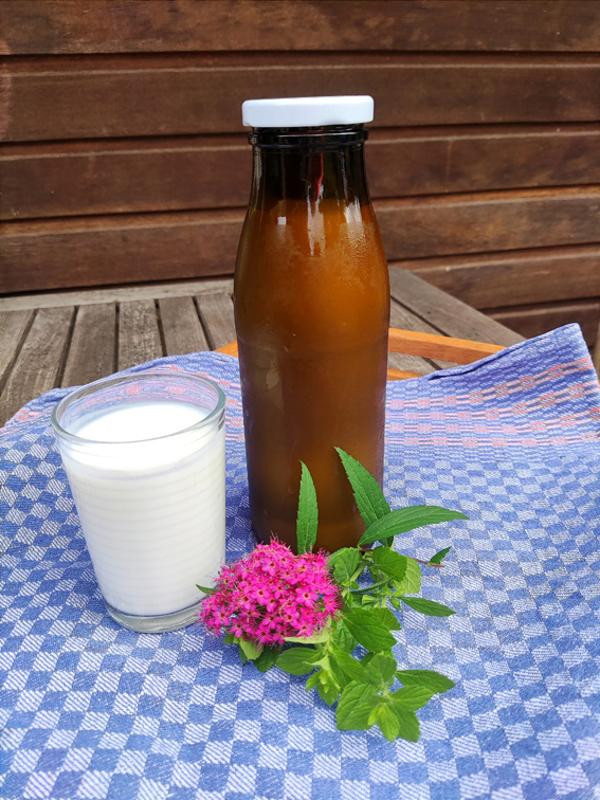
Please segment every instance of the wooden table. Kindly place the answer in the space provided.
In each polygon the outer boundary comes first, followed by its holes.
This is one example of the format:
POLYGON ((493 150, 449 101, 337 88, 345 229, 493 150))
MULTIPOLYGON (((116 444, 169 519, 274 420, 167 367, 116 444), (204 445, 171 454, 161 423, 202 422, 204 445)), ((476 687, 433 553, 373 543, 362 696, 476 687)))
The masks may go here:
MULTIPOLYGON (((50 388, 86 383, 113 372, 157 357, 217 348, 234 338, 234 329, 231 278, 116 288, 17 296, 0 298, 0 425, 29 400, 50 388)), ((390 270, 392 301, 391 326, 507 345, 521 341, 522 337, 502 325, 427 283, 411 272, 394 268, 390 270)), ((390 353, 390 366, 425 374, 448 364, 412 356, 390 353)))

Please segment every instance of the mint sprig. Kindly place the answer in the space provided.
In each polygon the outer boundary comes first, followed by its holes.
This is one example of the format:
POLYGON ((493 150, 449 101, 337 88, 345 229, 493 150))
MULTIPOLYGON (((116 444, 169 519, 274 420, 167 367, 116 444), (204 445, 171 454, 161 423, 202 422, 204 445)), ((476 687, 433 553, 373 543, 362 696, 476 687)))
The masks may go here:
MULTIPOLYGON (((402 627, 396 614, 403 606, 432 617, 444 617, 455 613, 448 606, 419 596, 422 580, 421 564, 439 568, 451 548, 445 547, 423 563, 391 548, 394 537, 419 527, 467 518, 463 513, 435 506, 418 506, 392 510, 374 476, 356 459, 340 448, 335 448, 350 483, 357 507, 365 526, 357 547, 344 547, 328 557, 329 570, 340 591, 343 606, 326 628, 307 638, 290 638, 288 649, 254 646, 247 642, 239 642, 244 659, 253 660, 259 670, 265 671, 274 665, 294 676, 307 676, 306 688, 315 690, 328 706, 337 703, 336 722, 339 730, 364 730, 376 725, 387 739, 419 740, 419 722, 416 712, 436 695, 454 687, 453 681, 441 673, 430 670, 399 669, 393 650, 397 642, 394 633, 402 627)), ((316 490, 308 467, 302 461, 296 532, 298 553, 311 552, 317 542, 318 508, 316 490)))

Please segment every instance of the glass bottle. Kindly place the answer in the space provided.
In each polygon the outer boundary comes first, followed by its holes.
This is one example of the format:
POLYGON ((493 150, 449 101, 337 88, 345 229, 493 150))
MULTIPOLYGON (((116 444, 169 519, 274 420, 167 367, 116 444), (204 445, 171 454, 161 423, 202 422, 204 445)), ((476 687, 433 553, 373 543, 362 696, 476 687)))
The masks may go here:
POLYGON ((387 266, 365 176, 363 148, 367 133, 362 124, 373 117, 372 97, 338 97, 248 101, 243 106, 245 124, 252 125, 253 169, 251 196, 238 250, 234 288, 235 318, 239 352, 252 524, 259 538, 266 542, 273 535, 295 547, 295 528, 301 461, 305 462, 314 477, 319 505, 318 546, 330 551, 355 544, 364 529, 345 474, 334 448, 339 446, 358 459, 381 481, 383 468, 384 412, 389 314, 389 286, 387 266))

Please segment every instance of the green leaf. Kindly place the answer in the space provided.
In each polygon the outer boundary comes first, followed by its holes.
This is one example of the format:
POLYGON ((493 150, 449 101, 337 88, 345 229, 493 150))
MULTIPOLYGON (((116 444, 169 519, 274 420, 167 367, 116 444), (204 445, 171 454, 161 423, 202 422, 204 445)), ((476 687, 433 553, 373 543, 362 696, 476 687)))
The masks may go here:
POLYGON ((339 693, 339 689, 335 685, 328 683, 317 683, 316 687, 320 697, 327 705, 331 706, 337 700, 339 693))
POLYGON ((402 688, 391 694, 392 699, 401 708, 405 710, 414 711, 424 706, 431 698, 435 692, 425 686, 411 685, 402 688))
POLYGON ((201 592, 202 592, 207 596, 212 594, 216 591, 216 587, 207 587, 197 584, 196 583, 196 588, 201 592))
POLYGON ((356 459, 337 446, 335 449, 341 461, 351 486, 359 512, 364 522, 368 526, 391 511, 379 484, 375 477, 356 459))
POLYGON ((451 548, 450 546, 439 551, 433 556, 429 560, 428 564, 441 564, 446 556, 450 552, 451 548))
POLYGON ((414 506, 392 511, 370 524, 359 540, 359 545, 365 545, 421 527, 429 525, 457 519, 467 519, 463 513, 435 506, 414 506))
POLYGON ((453 615, 456 612, 447 606, 434 601, 419 597, 402 597, 402 601, 407 605, 417 611, 425 615, 441 617, 453 615))
POLYGON ((339 730, 364 730, 370 727, 369 718, 371 711, 378 701, 378 696, 374 687, 361 683, 353 682, 344 688, 336 710, 336 722, 339 730))
POLYGON ((400 733, 400 721, 393 708, 390 703, 381 703, 377 709, 377 723, 382 732, 387 740, 392 741, 396 739, 400 733))
POLYGON ((369 555, 376 567, 387 575, 397 580, 403 579, 407 568, 407 557, 395 552, 390 547, 380 546, 371 551, 369 555))
POLYGON ((253 642, 241 638, 237 640, 241 650, 248 660, 253 661, 259 657, 263 651, 263 645, 258 645, 253 642))
MULTIPOLYGON (((338 667, 347 677, 351 681, 369 684, 374 684, 372 673, 364 667, 362 663, 345 651, 335 648, 332 652, 334 662, 338 667)), ((397 666, 394 660, 394 669, 397 666)))
POLYGON ((419 721, 414 712, 402 709, 396 704, 392 703, 391 707, 399 723, 399 731, 398 736, 406 740, 414 742, 418 741, 420 733, 419 721))
POLYGON ((421 588, 421 569, 419 563, 413 558, 407 557, 406 572, 404 578, 396 584, 395 589, 396 594, 415 594, 419 592, 421 588))
POLYGON ((315 486, 310 472, 305 463, 301 462, 301 476, 296 527, 297 549, 298 554, 311 552, 316 541, 318 525, 318 507, 315 486))
POLYGON ((360 551, 356 548, 346 547, 338 550, 329 556, 328 563, 329 568, 332 572, 335 580, 338 584, 348 583, 355 573, 360 563, 360 551))
POLYGON ((325 627, 310 636, 302 637, 284 637, 286 642, 302 644, 321 644, 325 642, 330 638, 331 632, 331 627, 329 623, 325 627))
POLYGON ((389 655, 382 653, 377 653, 370 661, 368 667, 368 671, 373 673, 379 677, 384 685, 387 686, 391 685, 395 676, 397 664, 395 658, 389 655))
POLYGON ((302 675, 307 674, 316 668, 314 663, 319 657, 318 651, 311 647, 294 647, 281 652, 276 661, 276 665, 289 674, 298 675, 302 675))
POLYGON ((318 678, 319 677, 317 672, 313 672, 307 680, 305 684, 307 691, 313 689, 317 688, 319 683, 318 678))
POLYGON ((430 689, 432 693, 444 692, 454 687, 455 683, 444 675, 438 672, 430 670, 401 670, 396 673, 397 677, 404 686, 420 686, 430 689))
POLYGON ((372 612, 378 619, 382 623, 390 630, 401 630, 401 625, 396 616, 387 608, 378 608, 380 607, 372 609, 372 612))
POLYGON ((341 618, 335 624, 332 636, 332 643, 340 649, 346 652, 350 652, 355 648, 356 641, 341 618))
POLYGON ((276 648, 270 647, 264 647, 262 652, 253 662, 256 667, 259 671, 264 673, 274 665, 278 656, 280 651, 276 648))
POLYGON ((381 621, 380 617, 376 612, 380 609, 372 609, 360 607, 354 607, 344 612, 344 619, 353 637, 369 651, 378 652, 390 650, 395 644, 395 640, 388 627, 381 621))

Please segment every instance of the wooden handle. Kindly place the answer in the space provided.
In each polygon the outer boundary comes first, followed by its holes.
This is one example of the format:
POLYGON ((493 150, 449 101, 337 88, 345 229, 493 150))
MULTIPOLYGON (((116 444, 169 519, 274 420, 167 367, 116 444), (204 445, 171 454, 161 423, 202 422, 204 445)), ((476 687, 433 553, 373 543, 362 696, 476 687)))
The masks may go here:
POLYGON ((237 340, 233 340, 218 348, 216 351, 222 353, 236 357, 238 357, 238 347, 237 340))
MULTIPOLYGON (((418 332, 395 328, 389 328, 388 348, 390 352, 397 352, 460 364, 466 364, 497 352, 504 348, 494 344, 448 337, 442 335, 418 332)), ((388 368, 388 380, 395 380, 419 377, 418 373, 388 368)), ((237 341, 234 340, 217 349, 216 351, 237 357, 238 353, 237 341)))
POLYGON ((442 335, 418 332, 395 328, 389 328, 388 349, 392 352, 400 352, 406 354, 448 361, 458 364, 466 364, 502 350, 502 346, 470 340, 447 337, 442 335))

